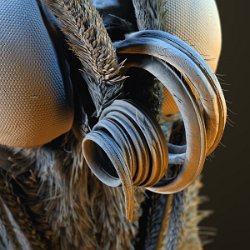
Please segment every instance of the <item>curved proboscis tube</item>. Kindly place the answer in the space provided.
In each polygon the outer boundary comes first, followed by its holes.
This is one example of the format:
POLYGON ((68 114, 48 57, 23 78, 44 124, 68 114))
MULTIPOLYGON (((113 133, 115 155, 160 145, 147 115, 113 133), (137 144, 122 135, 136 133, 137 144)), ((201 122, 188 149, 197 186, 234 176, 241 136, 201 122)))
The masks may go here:
POLYGON ((155 118, 151 117, 147 111, 133 102, 125 100, 116 100, 112 105, 105 109, 97 124, 83 141, 83 152, 89 166, 97 177, 104 183, 110 186, 117 186, 122 184, 126 195, 127 211, 130 218, 132 212, 133 200, 132 196, 133 192, 131 186, 142 186, 153 192, 165 194, 173 193, 183 190, 193 182, 201 173, 206 156, 215 150, 222 137, 226 121, 226 103, 220 85, 215 75, 201 56, 191 47, 176 37, 167 33, 159 31, 142 31, 130 35, 126 40, 115 43, 116 50, 121 59, 126 58, 125 69, 134 68, 139 68, 147 71, 158 79, 173 97, 183 118, 186 136, 186 147, 180 147, 170 144, 169 149, 160 127, 155 118), (167 179, 168 164, 179 164, 183 163, 181 169, 176 177, 172 180, 167 179))
POLYGON ((109 186, 115 187, 122 184, 126 198, 127 210, 127 216, 131 219, 133 210, 133 186, 150 187, 158 183, 164 176, 167 170, 168 164, 168 148, 162 130, 154 117, 145 112, 143 108, 131 101, 125 100, 116 100, 107 108, 103 112, 98 123, 94 127, 91 133, 87 134, 83 141, 83 152, 86 160, 93 173, 105 184, 109 186))

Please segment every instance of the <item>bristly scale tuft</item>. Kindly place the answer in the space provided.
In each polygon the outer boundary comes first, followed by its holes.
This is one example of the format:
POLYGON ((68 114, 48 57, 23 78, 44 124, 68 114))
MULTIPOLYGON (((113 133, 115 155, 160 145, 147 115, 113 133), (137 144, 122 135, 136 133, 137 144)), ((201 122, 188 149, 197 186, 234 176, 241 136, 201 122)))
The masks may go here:
POLYGON ((81 62, 83 66, 83 71, 88 74, 95 77, 98 82, 106 81, 110 83, 115 83, 121 81, 123 77, 118 77, 120 71, 121 65, 118 64, 115 51, 113 48, 112 43, 104 26, 101 18, 97 10, 92 6, 91 1, 75 0, 45 0, 52 12, 56 15, 60 22, 62 30, 67 40, 71 50, 72 50, 81 62))
POLYGON ((107 106, 111 101, 117 97, 121 91, 124 81, 126 77, 121 75, 120 72, 123 66, 123 63, 119 64, 117 59, 115 50, 112 45, 112 42, 103 23, 99 13, 92 4, 90 0, 45 0, 51 10, 58 19, 61 27, 60 27, 67 40, 70 48, 80 61, 82 65, 83 76, 88 86, 90 94, 95 104, 96 112, 94 115, 98 116, 106 105, 107 106))

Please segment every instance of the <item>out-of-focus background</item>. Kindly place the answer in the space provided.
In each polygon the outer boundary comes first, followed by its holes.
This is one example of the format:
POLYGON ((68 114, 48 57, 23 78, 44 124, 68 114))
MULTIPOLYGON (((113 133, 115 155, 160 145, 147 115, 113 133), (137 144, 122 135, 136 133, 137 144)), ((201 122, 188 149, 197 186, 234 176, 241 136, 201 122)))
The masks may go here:
POLYGON ((208 159, 203 174, 203 182, 206 184, 202 191, 202 195, 208 196, 210 200, 201 207, 215 210, 214 213, 202 223, 201 227, 208 226, 213 227, 217 229, 217 234, 212 243, 206 246, 204 250, 244 250, 250 249, 250 147, 250 42, 250 0, 217 0, 219 10, 221 18, 223 37, 223 49, 219 67, 217 72, 221 81, 228 104, 229 110, 229 119, 222 143, 223 145, 218 148, 213 158, 208 159))

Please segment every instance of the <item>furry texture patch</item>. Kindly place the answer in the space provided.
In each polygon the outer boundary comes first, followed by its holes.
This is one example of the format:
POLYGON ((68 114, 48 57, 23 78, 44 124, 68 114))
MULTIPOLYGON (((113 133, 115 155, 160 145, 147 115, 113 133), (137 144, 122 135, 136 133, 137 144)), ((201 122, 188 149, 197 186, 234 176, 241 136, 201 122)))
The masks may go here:
POLYGON ((140 204, 143 199, 143 192, 138 190, 136 196, 136 202, 134 223, 128 222, 125 215, 123 191, 119 188, 116 189, 107 187, 98 181, 90 172, 83 159, 81 152, 81 144, 72 138, 69 143, 63 143, 60 148, 42 147, 37 149, 21 150, 15 149, 9 151, 9 165, 7 171, 1 170, 1 195, 2 207, 6 207, 14 217, 13 221, 3 221, 6 216, 1 217, 4 227, 1 231, 8 233, 11 242, 20 244, 25 249, 24 242, 29 242, 34 249, 47 249, 49 245, 53 249, 129 249, 133 248, 133 240, 137 231, 137 223, 140 212, 140 204), (16 223, 20 231, 13 233, 9 231, 16 223), (23 236, 21 241, 17 240, 20 232, 23 236))

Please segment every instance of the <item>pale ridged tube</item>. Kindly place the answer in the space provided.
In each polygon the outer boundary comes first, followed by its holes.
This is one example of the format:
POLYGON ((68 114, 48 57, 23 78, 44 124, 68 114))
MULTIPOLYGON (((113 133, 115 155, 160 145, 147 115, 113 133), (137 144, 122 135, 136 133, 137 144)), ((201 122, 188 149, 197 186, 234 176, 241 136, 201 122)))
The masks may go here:
POLYGON ((137 186, 146 187, 151 187, 158 183, 164 176, 168 168, 168 147, 162 131, 156 120, 143 109, 133 102, 125 100, 116 100, 107 108, 103 112, 98 122, 89 134, 87 134, 83 141, 83 153, 86 160, 93 173, 105 184, 112 187, 118 186, 122 184, 126 196, 127 212, 128 218, 132 218, 133 198, 133 187, 137 186))
POLYGON ((171 144, 168 151, 165 139, 157 121, 144 109, 135 104, 124 100, 116 101, 110 106, 104 110, 97 125, 93 129, 91 133, 87 135, 83 142, 84 155, 90 168, 97 177, 104 183, 110 186, 118 186, 122 184, 126 195, 127 207, 127 214, 131 216, 133 204, 133 191, 132 186, 142 186, 153 192, 167 194, 178 192, 189 186, 201 173, 207 155, 214 151, 221 139, 225 126, 227 113, 225 101, 220 85, 215 75, 201 56, 191 47, 176 37, 161 31, 144 31, 130 34, 126 40, 114 43, 121 60, 127 59, 124 67, 125 71, 131 68, 139 68, 147 71, 158 79, 173 97, 182 116, 185 128, 186 140, 186 145, 181 147, 171 144), (168 164, 182 165, 176 177, 171 180, 167 177, 168 164))

